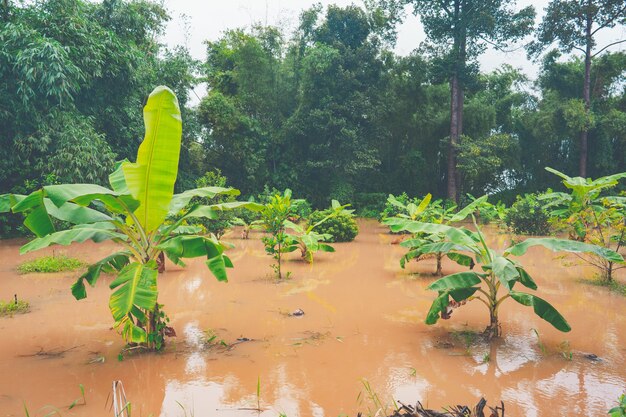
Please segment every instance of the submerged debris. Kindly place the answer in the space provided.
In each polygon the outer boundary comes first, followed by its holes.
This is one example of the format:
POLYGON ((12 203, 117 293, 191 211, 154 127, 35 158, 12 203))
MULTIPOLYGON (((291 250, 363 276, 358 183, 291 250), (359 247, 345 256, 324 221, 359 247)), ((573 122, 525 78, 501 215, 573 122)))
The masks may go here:
POLYGON ((487 401, 483 398, 481 398, 477 405, 472 410, 467 406, 461 405, 457 405, 443 412, 433 410, 425 409, 419 401, 415 407, 398 402, 401 406, 391 415, 388 417, 505 417, 504 411, 505 412, 503 401, 499 406, 493 407, 487 407, 487 401), (489 410, 485 411, 486 406, 489 410))
POLYGON ((301 309, 297 309, 288 315, 292 316, 299 317, 304 315, 305 314, 303 310, 301 309))

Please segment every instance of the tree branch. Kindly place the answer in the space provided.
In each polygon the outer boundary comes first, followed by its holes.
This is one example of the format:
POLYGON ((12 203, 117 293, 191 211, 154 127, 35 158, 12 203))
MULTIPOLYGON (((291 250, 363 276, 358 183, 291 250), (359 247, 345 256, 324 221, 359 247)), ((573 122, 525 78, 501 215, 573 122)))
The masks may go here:
POLYGON ((592 58, 595 57, 602 52, 608 48, 615 45, 626 42, 626 39, 622 39, 624 40, 617 41, 609 44, 605 46, 598 51, 591 55, 592 58))
POLYGON ((626 12, 626 6, 621 9, 614 15, 601 25, 600 25, 593 31, 592 31, 590 35, 592 36, 600 30, 604 28, 609 26, 612 23, 625 12, 626 12))

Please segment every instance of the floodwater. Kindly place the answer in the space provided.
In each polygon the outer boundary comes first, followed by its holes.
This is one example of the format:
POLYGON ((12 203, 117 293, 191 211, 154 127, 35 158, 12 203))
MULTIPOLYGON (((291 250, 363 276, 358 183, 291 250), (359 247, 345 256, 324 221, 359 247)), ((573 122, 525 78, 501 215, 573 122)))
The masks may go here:
MULTIPOLYGON (((535 248, 520 260, 539 284, 538 294, 555 305, 574 328, 570 333, 560 333, 524 307, 511 301, 502 305, 503 338, 490 345, 472 343, 470 331, 482 331, 489 320, 483 305, 475 301, 455 311, 451 319, 429 327, 422 322, 435 294, 425 289, 432 280, 433 261, 414 262, 404 271, 397 263, 404 249, 392 243, 399 238, 386 233, 386 229, 372 221, 360 221, 360 233, 354 242, 335 245, 336 253, 317 254, 313 266, 300 262, 295 251, 283 268, 293 273, 288 281, 277 283, 271 276, 271 258, 265 254, 257 232, 246 242, 234 232, 225 238, 236 246, 229 253, 235 265, 228 284, 215 281, 201 259, 191 260, 185 270, 168 264, 168 271, 159 277, 159 297, 178 335, 161 354, 127 355, 123 361, 117 360, 124 343, 111 327, 112 320, 108 307, 110 277, 102 277, 95 288, 88 290, 88 299, 77 302, 68 289, 79 272, 17 275, 16 264, 42 254, 17 255, 21 240, 0 241, 0 299, 6 300, 16 295, 31 302, 31 313, 0 319, 0 416, 25 416, 24 404, 33 416, 44 416, 55 407, 62 416, 112 416, 110 397, 112 380, 122 380, 134 416, 174 417, 183 416, 257 416, 259 404, 262 416, 355 416, 358 411, 375 413, 374 393, 384 405, 396 400, 413 405, 419 400, 431 409, 458 404, 474 405, 482 395, 493 405, 503 400, 507 416, 603 416, 626 388, 626 298, 579 281, 594 274, 592 269, 577 264, 577 259, 535 248), (86 405, 68 406, 81 397, 79 384, 84 385, 86 405), (288 315, 299 308, 306 313, 301 317, 288 315), (596 354, 601 360, 589 360, 585 354, 596 354), (204 343, 214 335, 211 346, 204 343)), ((54 249, 92 262, 116 250, 113 244, 86 244, 54 249)), ((490 227, 490 240, 497 249, 506 247, 510 237, 490 227)), ((458 271, 460 267, 445 262, 444 272, 458 271)))

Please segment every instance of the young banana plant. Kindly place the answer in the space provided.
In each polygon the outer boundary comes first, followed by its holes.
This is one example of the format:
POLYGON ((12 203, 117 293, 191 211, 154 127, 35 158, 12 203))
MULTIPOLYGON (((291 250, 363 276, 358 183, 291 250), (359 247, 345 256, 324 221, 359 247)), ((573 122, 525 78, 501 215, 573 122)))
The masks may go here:
POLYGON ((224 246, 213 236, 200 236, 196 227, 182 225, 186 219, 202 217, 215 218, 218 210, 228 210, 241 207, 261 209, 257 204, 245 202, 234 202, 210 205, 188 205, 194 197, 212 198, 218 195, 239 195, 239 190, 214 187, 198 188, 177 194, 173 192, 178 170, 182 128, 181 114, 177 98, 169 88, 160 86, 151 93, 144 108, 145 137, 138 150, 136 163, 121 161, 109 178, 111 189, 93 184, 67 184, 46 186, 28 195, 0 195, 0 210, 25 214, 24 224, 37 236, 19 250, 22 254, 57 244, 68 245, 75 242, 112 240, 120 246, 121 250, 91 265, 72 286, 72 294, 79 300, 87 297, 85 281, 93 287, 101 273, 118 273, 109 286, 113 290, 108 304, 116 326, 128 343, 141 344, 150 349, 157 350, 163 346, 164 336, 170 330, 166 324, 168 320, 158 303, 157 263, 163 263, 163 254, 177 264, 184 265, 182 259, 204 256, 209 269, 218 280, 227 281, 226 268, 232 267, 232 262, 224 253, 224 246), (69 229, 56 231, 54 218, 70 225, 69 229), (166 223, 166 217, 178 214, 178 220, 172 224, 166 223))
MULTIPOLYGON (((419 206, 411 207, 411 204, 406 206, 407 214, 401 214, 395 217, 385 219, 383 223, 390 226, 391 230, 395 231, 392 226, 398 224, 404 224, 407 220, 424 222, 427 219, 434 224, 448 225, 465 220, 468 216, 474 213, 487 199, 486 195, 474 200, 459 212, 455 213, 450 209, 446 209, 434 203, 433 207, 429 207, 431 200, 431 194, 428 194, 422 201, 419 206)), ((418 261, 430 257, 434 256, 436 260, 436 270, 433 275, 438 276, 442 276, 442 263, 444 255, 458 263, 458 256, 453 253, 446 253, 443 251, 431 251, 432 247, 436 247, 445 237, 440 233, 425 233, 421 232, 414 233, 412 238, 400 243, 401 246, 410 250, 401 258, 400 264, 403 269, 407 262, 414 259, 418 261)))
MULTIPOLYGON (((601 195, 606 191, 617 186, 620 179, 626 178, 626 172, 616 174, 595 179, 576 177, 572 178, 547 166, 546 170, 562 178, 563 183, 570 193, 558 192, 552 192, 541 195, 539 199, 546 202, 544 208, 552 208, 551 215, 560 220, 569 233, 572 239, 614 249, 619 252, 626 243, 626 197, 613 195, 601 195)), ((585 261, 598 269, 602 278, 607 282, 611 282, 616 271, 626 266, 615 263, 597 256, 580 256, 585 261)))
POLYGON ((532 238, 506 249, 501 254, 487 246, 484 236, 478 227, 476 232, 446 225, 418 222, 406 219, 399 219, 389 226, 393 232, 405 231, 415 234, 421 233, 429 235, 436 234, 443 236, 440 242, 421 245, 421 253, 445 253, 448 257, 461 265, 469 267, 470 271, 457 273, 446 276, 432 283, 427 289, 437 291, 438 295, 432 304, 425 321, 429 325, 435 324, 439 318, 448 319, 454 309, 475 300, 485 305, 489 314, 489 324, 485 331, 486 337, 492 338, 501 336, 501 329, 498 313, 503 302, 510 298, 523 305, 533 307, 535 314, 547 321, 560 331, 567 332, 571 329, 564 317, 548 302, 531 293, 519 291, 514 286, 518 284, 532 290, 537 290, 537 285, 522 265, 510 256, 522 256, 532 246, 542 246, 553 251, 582 252, 591 253, 614 262, 624 262, 622 256, 612 250, 581 242, 563 239, 547 238, 532 238), (475 265, 480 265, 480 271, 474 271, 475 265))
POLYGON ((323 234, 317 233, 314 229, 334 217, 338 216, 341 212, 346 211, 352 214, 353 210, 345 210, 351 204, 342 205, 336 200, 332 200, 329 214, 324 217, 319 221, 310 225, 305 230, 305 228, 288 220, 284 222, 286 228, 291 230, 295 233, 286 234, 291 241, 291 245, 300 249, 302 258, 309 263, 313 263, 313 257, 314 253, 319 251, 330 252, 336 251, 331 245, 322 242, 332 239, 332 235, 328 234, 323 234))

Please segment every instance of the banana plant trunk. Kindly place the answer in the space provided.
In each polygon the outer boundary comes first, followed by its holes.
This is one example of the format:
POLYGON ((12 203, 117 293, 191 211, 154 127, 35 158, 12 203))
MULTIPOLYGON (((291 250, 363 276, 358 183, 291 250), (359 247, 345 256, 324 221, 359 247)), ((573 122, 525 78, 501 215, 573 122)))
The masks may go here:
POLYGON ((435 275, 438 276, 442 276, 442 263, 443 253, 441 252, 437 252, 436 255, 436 270, 435 275))

